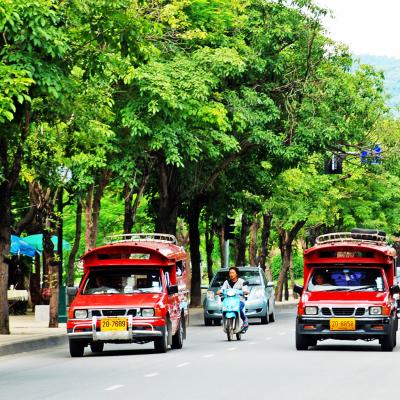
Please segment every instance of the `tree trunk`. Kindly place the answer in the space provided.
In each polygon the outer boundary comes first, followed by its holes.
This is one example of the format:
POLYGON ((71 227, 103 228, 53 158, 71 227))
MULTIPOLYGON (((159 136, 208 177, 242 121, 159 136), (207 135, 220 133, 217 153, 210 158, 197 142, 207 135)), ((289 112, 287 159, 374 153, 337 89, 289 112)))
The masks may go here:
POLYGON ((159 195, 158 212, 156 223, 156 231, 159 233, 164 233, 176 235, 176 229, 179 205, 178 174, 177 168, 173 166, 167 166, 165 160, 161 159, 158 164, 159 195))
POLYGON ((11 222, 11 198, 8 183, 4 180, 0 185, 0 334, 10 334, 9 325, 9 311, 7 293, 8 287, 9 263, 11 228, 10 230, 11 222))
POLYGON ((264 270, 269 281, 272 281, 272 273, 268 264, 267 266, 268 248, 271 229, 272 214, 269 210, 267 213, 263 214, 262 219, 263 217, 263 226, 261 236, 261 243, 260 250, 259 263, 260 267, 264 270))
POLYGON ((212 255, 214 247, 214 231, 213 227, 210 226, 211 224, 208 220, 206 224, 205 237, 206 244, 207 264, 207 270, 209 282, 211 282, 212 279, 214 274, 213 273, 213 260, 212 255))
POLYGON ((278 279, 276 291, 276 297, 277 301, 282 301, 283 293, 283 289, 288 273, 289 269, 293 262, 293 251, 292 244, 301 228, 302 228, 307 221, 298 221, 290 231, 287 231, 282 228, 278 228, 279 238, 279 245, 281 253, 282 261, 282 265, 280 273, 278 279))
POLYGON ((124 228, 124 234, 131 234, 135 221, 136 215, 146 187, 150 176, 150 167, 146 164, 143 172, 142 179, 135 198, 133 205, 132 206, 133 194, 133 189, 126 184, 124 192, 125 196, 124 228))
POLYGON ((190 243, 190 251, 192 271, 191 278, 191 305, 195 307, 201 306, 201 266, 200 243, 200 239, 199 222, 202 204, 195 198, 189 206, 188 213, 188 219, 190 243))
POLYGON ((95 184, 90 188, 89 192, 86 197, 84 204, 85 220, 86 223, 85 228, 85 236, 86 252, 92 249, 96 246, 100 216, 101 202, 105 189, 108 183, 111 176, 111 172, 107 170, 102 171, 101 175, 98 180, 97 184, 95 184))
POLYGON ((74 286, 74 269, 76 257, 78 252, 80 243, 82 227, 82 213, 83 207, 80 199, 77 199, 76 215, 75 222, 75 236, 74 243, 69 256, 68 263, 68 267, 67 286, 74 286))
POLYGON ((59 285, 59 263, 55 260, 54 251, 54 246, 51 240, 51 232, 48 226, 43 233, 43 258, 49 272, 50 305, 49 320, 49 328, 54 328, 58 327, 59 285))
POLYGON ((220 267, 223 268, 225 265, 225 247, 224 228, 222 227, 218 227, 218 232, 217 230, 219 243, 220 257, 221 263, 220 267))
POLYGON ((260 224, 259 217, 255 216, 252 223, 250 227, 250 234, 249 255, 249 262, 250 266, 256 266, 258 265, 257 254, 257 240, 258 232, 260 224))
POLYGON ((239 241, 238 246, 236 262, 236 266, 242 266, 246 265, 246 247, 248 233, 250 225, 251 224, 248 218, 245 214, 243 214, 242 219, 242 223, 239 241))

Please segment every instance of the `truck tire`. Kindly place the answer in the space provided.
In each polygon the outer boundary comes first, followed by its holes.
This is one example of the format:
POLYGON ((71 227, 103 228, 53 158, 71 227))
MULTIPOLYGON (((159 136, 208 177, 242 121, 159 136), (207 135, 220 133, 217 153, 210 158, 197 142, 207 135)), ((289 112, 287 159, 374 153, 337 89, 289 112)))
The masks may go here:
POLYGON ((168 349, 168 331, 166 326, 161 337, 156 338, 154 341, 154 348, 157 354, 158 353, 166 353, 168 349))
POLYGON ((381 344, 381 350, 385 352, 391 352, 395 346, 396 339, 395 337, 395 333, 394 329, 391 330, 393 331, 389 334, 383 337, 382 338, 380 342, 381 344))
POLYGON ((172 341, 171 348, 174 349, 181 349, 183 346, 183 339, 184 327, 182 321, 183 316, 182 315, 179 322, 179 326, 176 333, 172 336, 172 341))
POLYGON ((307 336, 303 334, 300 334, 296 328, 296 348, 299 352, 300 351, 308 350, 309 344, 310 346, 309 341, 307 336))
POLYGON ((85 345, 83 342, 76 340, 69 340, 69 348, 71 357, 82 357, 84 353, 84 349, 85 345))

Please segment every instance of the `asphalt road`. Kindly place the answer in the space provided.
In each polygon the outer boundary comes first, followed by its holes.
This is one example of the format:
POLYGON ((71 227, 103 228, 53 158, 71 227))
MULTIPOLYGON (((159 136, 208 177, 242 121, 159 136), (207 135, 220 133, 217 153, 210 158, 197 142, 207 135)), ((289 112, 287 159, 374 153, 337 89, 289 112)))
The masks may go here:
POLYGON ((0 358, 0 399, 30 400, 63 399, 73 400, 88 399, 141 399, 145 400, 210 399, 299 399, 373 399, 397 396, 398 367, 400 363, 400 347, 389 353, 382 353, 377 342, 343 342, 327 341, 308 351, 298 352, 294 346, 294 323, 295 309, 279 311, 275 323, 267 325, 252 324, 241 342, 228 342, 220 327, 203 327, 200 318, 192 319, 193 326, 188 330, 188 338, 182 350, 171 350, 165 354, 154 354, 152 345, 106 345, 103 353, 95 355, 86 347, 84 358, 71 358, 66 346, 0 358))

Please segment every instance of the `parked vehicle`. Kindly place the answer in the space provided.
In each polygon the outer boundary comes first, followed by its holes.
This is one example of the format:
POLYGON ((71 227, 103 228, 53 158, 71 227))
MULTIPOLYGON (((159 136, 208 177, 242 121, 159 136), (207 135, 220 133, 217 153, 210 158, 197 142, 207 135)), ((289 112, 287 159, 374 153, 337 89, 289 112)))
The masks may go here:
POLYGON ((243 291, 231 288, 222 291, 222 314, 223 330, 227 335, 228 341, 232 341, 235 334, 237 340, 241 340, 242 328, 242 321, 240 317, 240 296, 243 295, 243 291))
POLYGON ((394 294, 399 292, 399 288, 395 283, 395 267, 396 251, 387 244, 385 232, 357 229, 347 233, 335 233, 319 236, 315 246, 305 251, 304 258, 304 287, 296 286, 295 291, 301 295, 296 323, 296 350, 306 350, 310 346, 315 346, 318 341, 327 339, 350 340, 379 340, 383 351, 392 351, 396 344, 396 333, 398 329, 397 309, 394 294))
MULTIPOLYGON (((268 282, 262 269, 258 267, 239 267, 239 277, 247 281, 250 293, 245 303, 246 309, 246 314, 249 318, 261 318, 261 323, 264 324, 275 321, 275 311, 274 288, 273 282, 268 282)), ((210 326, 214 323, 216 325, 220 325, 222 319, 221 300, 216 294, 223 284, 228 278, 229 269, 223 269, 218 270, 212 280, 203 303, 204 313, 204 321, 206 326, 210 326)))
POLYGON ((93 352, 102 352, 105 343, 134 343, 143 344, 153 341, 156 352, 164 353, 169 348, 180 349, 186 336, 186 328, 188 319, 187 256, 182 247, 176 245, 176 240, 172 235, 152 234, 133 234, 112 236, 109 243, 90 251, 83 256, 84 275, 78 288, 69 288, 69 293, 77 294, 68 311, 67 331, 71 357, 83 356, 85 347, 89 345, 93 352))

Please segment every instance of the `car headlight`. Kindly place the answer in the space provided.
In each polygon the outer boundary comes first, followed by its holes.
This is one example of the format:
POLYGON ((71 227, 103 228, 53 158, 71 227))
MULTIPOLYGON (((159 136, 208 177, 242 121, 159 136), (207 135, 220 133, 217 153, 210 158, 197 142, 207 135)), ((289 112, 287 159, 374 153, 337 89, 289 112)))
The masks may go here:
POLYGON ((304 310, 306 315, 317 315, 318 313, 318 307, 314 306, 306 306, 304 310))
POLYGON ((214 291, 208 290, 207 293, 207 299, 212 301, 213 300, 215 299, 215 295, 214 291))
POLYGON ((74 311, 74 317, 77 319, 84 319, 88 318, 88 311, 86 310, 79 310, 79 309, 74 311))
POLYGON ((372 315, 382 315, 382 307, 378 306, 373 306, 375 307, 370 307, 369 310, 369 314, 372 315))
POLYGON ((141 309, 141 316, 144 317, 153 317, 155 315, 154 310, 153 308, 145 308, 141 309))

